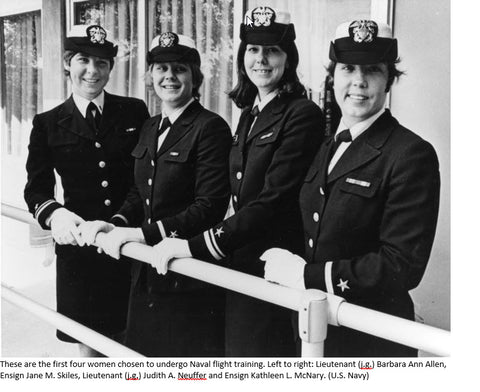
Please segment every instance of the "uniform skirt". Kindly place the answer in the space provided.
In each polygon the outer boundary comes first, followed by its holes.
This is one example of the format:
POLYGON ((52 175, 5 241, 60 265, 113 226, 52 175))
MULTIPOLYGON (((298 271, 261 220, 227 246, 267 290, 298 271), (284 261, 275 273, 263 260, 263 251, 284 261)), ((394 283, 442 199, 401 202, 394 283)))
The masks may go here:
MULTIPOLYGON (((82 247, 67 245, 56 245, 57 260, 56 265, 57 272, 56 277, 57 311, 62 314, 94 330, 111 338, 115 338, 125 330, 129 295, 131 262, 127 259, 122 259, 118 261, 104 254, 98 254, 95 247, 82 247)), ((58 329, 57 336, 60 340, 68 342, 79 342, 58 329)))
POLYGON ((152 293, 142 285, 138 285, 132 291, 130 301, 125 343, 130 348, 144 355, 151 357, 221 357, 225 356, 224 347, 224 308, 225 304, 224 293, 222 289, 212 286, 195 290, 174 292, 152 293))

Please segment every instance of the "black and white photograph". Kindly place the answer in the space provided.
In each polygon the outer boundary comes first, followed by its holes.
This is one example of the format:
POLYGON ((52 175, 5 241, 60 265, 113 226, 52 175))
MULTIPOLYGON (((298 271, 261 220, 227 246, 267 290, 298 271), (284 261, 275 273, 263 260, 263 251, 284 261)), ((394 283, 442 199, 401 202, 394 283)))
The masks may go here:
MULTIPOLYGON (((452 379, 456 348, 450 332, 456 303, 451 278, 456 265, 475 264, 474 255, 462 249, 454 264, 452 243, 473 235, 475 216, 461 197, 463 178, 452 175, 452 116, 464 117, 452 108, 460 101, 463 112, 475 97, 452 98, 452 90, 465 83, 451 84, 453 52, 467 64, 473 51, 471 19, 457 21, 462 48, 452 46, 450 0, 25 0, 0 3, 1 147, 1 300, 0 384, 19 386, 30 378, 54 387, 58 382, 107 381, 114 387, 131 383, 171 388, 216 385, 260 386, 266 382, 318 383, 335 388, 375 388, 395 376, 414 388, 423 371, 439 381, 452 379), (454 227, 452 209, 463 217, 454 227), (457 196, 453 202, 451 181, 456 183, 457 196)), ((455 128, 463 133, 459 157, 476 154, 466 134, 476 123, 471 119, 455 128)), ((474 270, 462 269, 460 286, 470 291, 456 312, 473 299, 474 270)), ((456 76, 469 78, 465 64, 456 76)), ((465 187, 463 196, 471 198, 476 191, 465 187)))

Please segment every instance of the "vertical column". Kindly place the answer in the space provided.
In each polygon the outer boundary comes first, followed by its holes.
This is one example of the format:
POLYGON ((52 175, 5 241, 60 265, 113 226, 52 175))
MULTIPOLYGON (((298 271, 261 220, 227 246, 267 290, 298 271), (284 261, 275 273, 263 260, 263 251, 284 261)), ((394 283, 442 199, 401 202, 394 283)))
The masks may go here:
POLYGON ((42 44, 43 66, 43 110, 49 110, 63 101, 66 97, 66 80, 63 74, 63 43, 66 33, 66 20, 65 1, 51 0, 42 0, 42 44))

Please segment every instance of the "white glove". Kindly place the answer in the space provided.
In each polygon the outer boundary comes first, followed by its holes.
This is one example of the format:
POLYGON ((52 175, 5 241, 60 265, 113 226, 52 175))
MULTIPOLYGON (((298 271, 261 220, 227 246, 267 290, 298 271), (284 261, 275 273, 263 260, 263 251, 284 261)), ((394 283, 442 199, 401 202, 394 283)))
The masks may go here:
POLYGON ((136 242, 145 243, 145 241, 142 230, 139 228, 133 228, 115 227, 110 231, 103 237, 99 248, 99 252, 103 251, 107 254, 113 258, 118 260, 120 257, 120 252, 122 245, 128 242, 136 242))
POLYGON ((96 236, 99 232, 103 232, 107 233, 113 230, 116 227, 112 224, 104 221, 97 220, 95 221, 87 221, 83 223, 79 226, 79 230, 82 238, 84 242, 87 246, 94 244, 96 236))
POLYGON ((165 275, 168 271, 168 267, 169 261, 175 258, 181 258, 192 257, 192 255, 187 240, 172 238, 166 238, 158 244, 154 246, 157 256, 151 265, 157 270, 158 274, 165 275))
POLYGON ((265 273, 264 278, 268 281, 292 288, 305 289, 304 278, 304 267, 306 263, 300 256, 294 254, 287 250, 278 248, 271 248, 263 253, 260 259, 266 262, 264 267, 265 273))
POLYGON ((76 214, 64 208, 59 208, 54 210, 50 218, 50 225, 52 236, 57 244, 64 245, 68 244, 75 245, 83 245, 83 241, 80 234, 78 226, 85 221, 76 214))

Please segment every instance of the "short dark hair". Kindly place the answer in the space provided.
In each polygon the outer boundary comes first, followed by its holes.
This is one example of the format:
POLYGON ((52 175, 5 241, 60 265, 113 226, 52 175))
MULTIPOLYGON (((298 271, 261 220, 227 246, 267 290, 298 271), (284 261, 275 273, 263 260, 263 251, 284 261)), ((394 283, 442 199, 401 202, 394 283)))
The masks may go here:
MULTIPOLYGON (((398 58, 394 61, 386 62, 388 75, 387 76, 387 81, 386 92, 389 91, 395 79, 399 79, 401 75, 403 75, 406 73, 404 71, 398 70, 397 65, 402 59, 398 58)), ((327 80, 331 85, 326 87, 333 87, 333 78, 337 62, 331 60, 326 69, 329 77, 327 80)))
MULTIPOLYGON (((78 53, 82 53, 70 50, 65 50, 63 54, 63 59, 64 63, 70 65, 71 59, 78 53)), ((108 58, 108 59, 110 63, 110 70, 113 69, 114 63, 114 58, 108 58)), ((64 75, 66 76, 70 76, 70 71, 64 68, 64 75)))
MULTIPOLYGON (((185 65, 190 68, 192 75, 192 82, 193 86, 192 91, 192 96, 198 100, 201 96, 199 91, 204 79, 204 76, 200 68, 197 64, 191 63, 185 63, 179 62, 177 63, 185 65)), ((146 72, 144 78, 145 76, 145 83, 148 88, 153 88, 153 81, 150 72, 146 72)), ((150 71, 155 63, 149 64, 148 70, 150 71)))
MULTIPOLYGON (((297 73, 297 69, 299 61, 299 57, 297 47, 293 41, 287 41, 278 45, 287 55, 287 66, 281 79, 278 86, 280 95, 287 94, 292 94, 295 96, 302 96, 306 95, 306 91, 304 87, 300 82, 297 73)), ((239 108, 243 108, 253 103, 258 92, 257 88, 250 80, 246 72, 244 64, 244 60, 247 44, 241 40, 237 55, 237 68, 238 80, 237 84, 228 95, 235 103, 239 108)))

